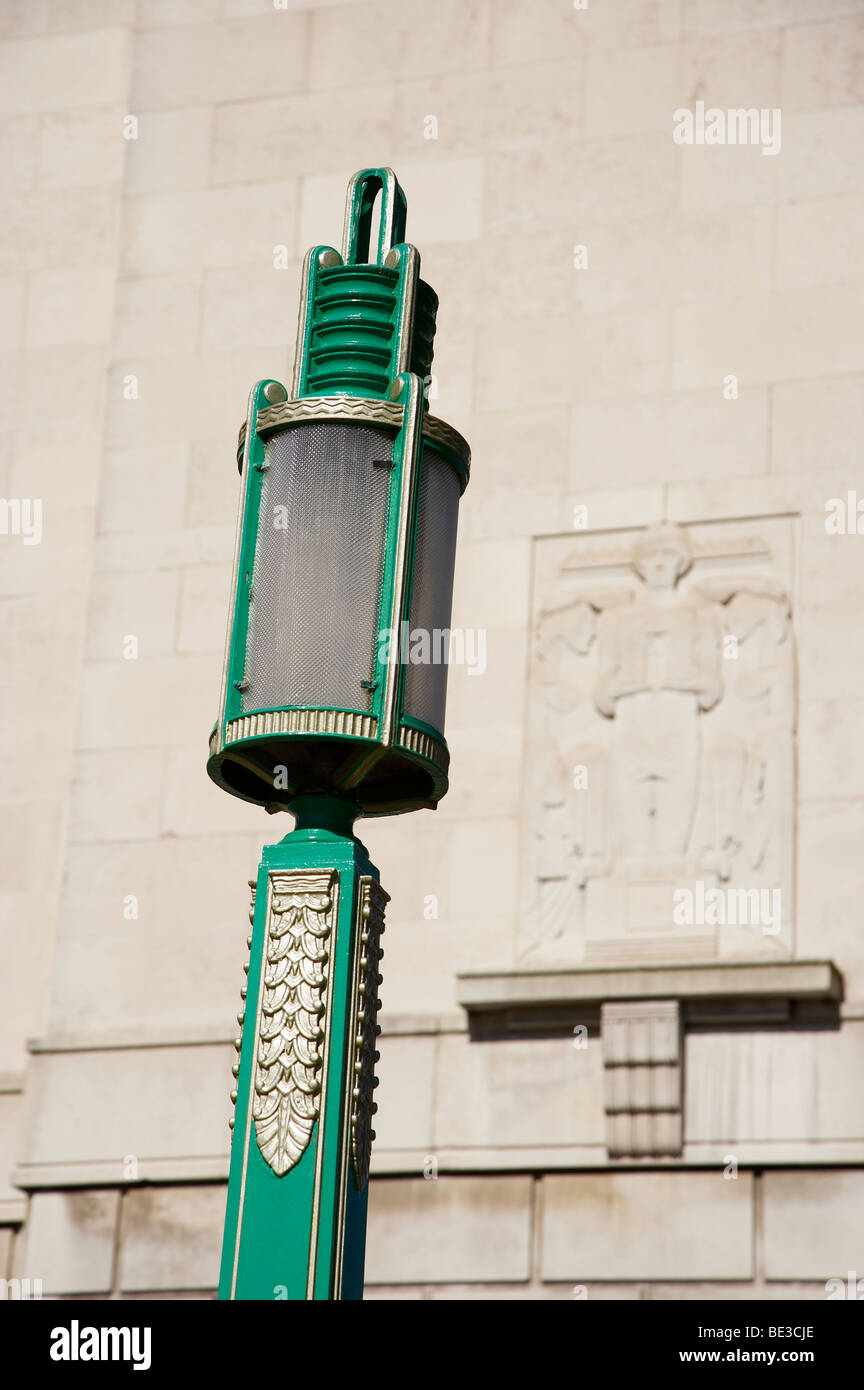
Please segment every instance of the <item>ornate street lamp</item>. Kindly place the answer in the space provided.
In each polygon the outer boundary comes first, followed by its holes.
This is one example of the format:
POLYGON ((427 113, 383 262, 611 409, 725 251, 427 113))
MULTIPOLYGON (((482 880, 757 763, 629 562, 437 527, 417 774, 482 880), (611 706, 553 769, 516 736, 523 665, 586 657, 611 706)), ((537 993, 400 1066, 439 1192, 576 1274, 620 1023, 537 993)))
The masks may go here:
POLYGON ((254 889, 248 979, 237 1049, 235 1108, 220 1298, 357 1299, 362 1295, 378 1001, 380 938, 387 895, 352 826, 356 818, 434 807, 447 790, 448 753, 443 733, 449 631, 458 505, 468 478, 469 448, 460 434, 428 413, 425 388, 432 362, 437 296, 419 276, 420 253, 405 242, 406 199, 391 169, 358 172, 349 183, 342 253, 317 245, 305 259, 292 394, 272 379, 253 388, 237 454, 243 483, 219 715, 210 743, 209 774, 223 789, 272 811, 289 810, 296 819, 295 831, 264 851, 254 889), (418 661, 408 646, 418 631, 430 661, 418 661), (370 246, 375 204, 381 204, 376 244, 370 246))

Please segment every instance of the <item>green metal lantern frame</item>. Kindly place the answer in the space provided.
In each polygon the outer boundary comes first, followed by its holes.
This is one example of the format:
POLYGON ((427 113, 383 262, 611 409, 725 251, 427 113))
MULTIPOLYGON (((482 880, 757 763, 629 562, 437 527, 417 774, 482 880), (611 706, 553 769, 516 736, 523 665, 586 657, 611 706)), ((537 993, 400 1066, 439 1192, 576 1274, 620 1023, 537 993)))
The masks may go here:
POLYGON ((417 249, 395 238, 404 235, 405 199, 391 169, 362 170, 350 184, 342 256, 330 246, 312 247, 305 260, 292 398, 280 382, 263 378, 252 390, 237 454, 243 482, 219 714, 211 739, 208 773, 223 789, 272 811, 285 810, 299 794, 324 790, 303 779, 276 789, 272 779, 273 761, 282 746, 286 766, 325 746, 330 760, 326 789, 353 800, 361 816, 384 815, 436 805, 448 788, 449 753, 442 731, 404 712, 406 663, 403 644, 411 610, 423 460, 435 455, 456 472, 461 495, 469 479, 470 451, 461 434, 428 413, 426 392, 437 298, 420 279, 417 249), (370 691, 369 709, 295 704, 245 710, 243 699, 255 559, 268 439, 276 432, 325 421, 384 428, 393 438, 382 574, 379 590, 378 631, 396 634, 396 659, 382 665, 383 677, 370 691), (368 261, 373 202, 380 191, 382 206, 375 261, 368 261), (318 393, 331 383, 339 389, 318 393))

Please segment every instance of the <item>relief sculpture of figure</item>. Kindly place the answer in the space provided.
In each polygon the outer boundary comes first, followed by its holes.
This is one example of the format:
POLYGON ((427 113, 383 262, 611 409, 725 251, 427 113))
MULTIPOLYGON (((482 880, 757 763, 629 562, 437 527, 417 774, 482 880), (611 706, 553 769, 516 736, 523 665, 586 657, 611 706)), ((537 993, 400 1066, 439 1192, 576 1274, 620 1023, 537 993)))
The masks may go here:
POLYGON ((689 843, 699 791, 701 732, 699 714, 715 706, 723 692, 720 626, 715 606, 696 592, 683 599, 677 591, 678 582, 691 566, 692 558, 685 534, 680 528, 661 524, 642 533, 634 551, 633 567, 645 586, 632 602, 603 612, 597 625, 598 674, 593 697, 598 711, 618 724, 612 744, 611 771, 617 863, 651 866, 665 860, 672 869, 684 860, 689 843))
MULTIPOLYGON (((794 648, 787 588, 777 578, 770 547, 742 528, 695 550, 686 528, 665 521, 645 528, 630 544, 597 549, 596 567, 572 550, 550 574, 537 618, 529 772, 532 823, 530 941, 569 938, 579 950, 602 951, 595 938, 643 943, 673 935, 669 908, 677 886, 782 886, 786 912, 791 911, 793 839, 786 810, 794 801, 794 648)), ((701 927, 700 951, 720 949, 701 927)))

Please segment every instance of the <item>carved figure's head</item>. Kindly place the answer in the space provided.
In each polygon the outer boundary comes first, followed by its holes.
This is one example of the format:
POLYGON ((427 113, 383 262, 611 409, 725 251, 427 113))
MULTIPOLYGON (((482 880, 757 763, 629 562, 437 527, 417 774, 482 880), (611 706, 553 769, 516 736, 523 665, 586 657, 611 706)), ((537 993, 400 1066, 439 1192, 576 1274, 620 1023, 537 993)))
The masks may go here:
POLYGON ((641 532, 634 548, 632 563, 634 569, 649 587, 659 589, 672 589, 692 565, 692 554, 686 533, 674 523, 663 522, 652 525, 641 532))

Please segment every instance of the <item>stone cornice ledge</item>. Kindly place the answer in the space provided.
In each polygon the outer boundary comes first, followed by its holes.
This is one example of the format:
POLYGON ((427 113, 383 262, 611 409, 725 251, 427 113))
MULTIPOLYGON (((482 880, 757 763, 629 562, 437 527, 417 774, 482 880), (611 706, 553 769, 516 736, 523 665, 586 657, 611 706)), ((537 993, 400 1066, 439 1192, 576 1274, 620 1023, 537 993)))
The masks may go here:
POLYGON ((587 1023, 605 1001, 679 999, 687 1022, 745 1023, 782 1021, 808 1005, 838 1007, 843 997, 842 976, 832 961, 758 961, 642 965, 629 967, 555 968, 524 970, 473 971, 457 975, 457 1001, 467 1010, 472 1028, 485 1030, 491 1026, 509 1032, 554 1030, 583 1017, 587 1023))
MULTIPOLYGON (((590 1171, 619 1171, 636 1168, 721 1169, 732 1147, 741 1167, 860 1168, 864 1163, 864 1141, 832 1140, 749 1141, 727 1140, 722 1143, 685 1143, 681 1157, 651 1157, 643 1159, 610 1159, 602 1143, 568 1145, 542 1144, 511 1146, 472 1146, 435 1149, 439 1173, 540 1173, 590 1171)), ((114 1159, 21 1165, 12 1174, 15 1185, 27 1192, 103 1187, 131 1189, 144 1185, 227 1183, 230 1156, 225 1155, 140 1159, 137 1181, 124 1176, 121 1162, 114 1159)), ((430 1156, 427 1145, 416 1149, 373 1150, 371 1172, 375 1178, 396 1177, 422 1178, 430 1156)), ((0 1223, 14 1224, 25 1220, 26 1196, 0 1202, 0 1223)))
MULTIPOLYGON (((106 1052, 163 1048, 232 1046, 235 1033, 220 1025, 216 1026, 166 1030, 142 1027, 110 1033, 81 1032, 30 1039, 27 1043, 27 1050, 33 1057, 74 1052, 106 1052)), ((381 1015, 382 1035, 431 1035, 443 1033, 465 1033, 465 1022, 462 1013, 449 1012, 441 1015, 419 1014, 381 1015)), ((0 1073, 0 1092, 24 1090, 24 1073, 0 1073)))
POLYGON ((199 1182, 227 1181, 229 1168, 229 1154, 220 1155, 206 1155, 142 1158, 138 1161, 138 1175, 134 1180, 125 1175, 123 1161, 118 1159, 68 1161, 49 1163, 19 1164, 13 1171, 10 1179, 14 1186, 28 1191, 74 1187, 96 1187, 105 1186, 131 1188, 145 1184, 173 1184, 199 1182))

